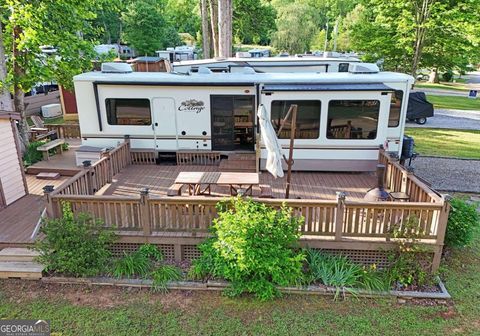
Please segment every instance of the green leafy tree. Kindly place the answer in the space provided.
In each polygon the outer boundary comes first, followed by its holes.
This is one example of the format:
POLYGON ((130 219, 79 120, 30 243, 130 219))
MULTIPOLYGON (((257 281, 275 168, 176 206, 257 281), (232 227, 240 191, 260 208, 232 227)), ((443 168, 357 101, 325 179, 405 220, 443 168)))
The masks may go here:
POLYGON ((167 14, 166 5, 166 1, 152 0, 143 0, 141 1, 134 1, 127 6, 126 11, 122 14, 123 32, 123 40, 135 49, 141 55, 153 55, 155 51, 169 47, 174 47, 181 43, 180 38, 175 28, 171 23, 167 14))
POLYGON ((272 5, 265 1, 261 0, 234 0, 233 5, 233 33, 236 40, 242 43, 247 44, 253 43, 255 44, 268 45, 270 42, 272 34, 275 30, 276 26, 275 24, 276 12, 272 5))
POLYGON ((94 57, 93 46, 93 39, 84 36, 96 36, 91 23, 95 16, 96 9, 100 2, 92 0, 85 0, 81 1, 69 0, 56 1, 52 0, 39 1, 33 0, 0 0, 1 18, 4 27, 3 42, 6 58, 0 58, 0 63, 6 62, 7 76, 3 84, 14 94, 14 109, 21 114, 20 133, 24 143, 28 143, 27 127, 25 116, 24 94, 39 82, 55 80, 61 85, 67 88, 72 88, 72 76, 92 68, 91 61, 94 57), (53 46, 57 51, 55 55, 49 56, 41 52, 41 47, 46 45, 53 46))

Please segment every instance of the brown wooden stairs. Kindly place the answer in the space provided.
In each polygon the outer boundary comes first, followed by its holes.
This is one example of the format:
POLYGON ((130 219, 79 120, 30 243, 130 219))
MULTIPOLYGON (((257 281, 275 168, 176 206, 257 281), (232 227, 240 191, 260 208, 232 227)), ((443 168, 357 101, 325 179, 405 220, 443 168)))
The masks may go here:
POLYGON ((0 251, 0 279, 14 278, 29 279, 33 280, 42 278, 42 271, 44 270, 44 266, 33 260, 40 254, 27 248, 5 248, 0 251))
POLYGON ((227 159, 222 159, 220 163, 219 168, 221 172, 256 172, 256 158, 255 153, 232 153, 234 154, 229 154, 227 159))

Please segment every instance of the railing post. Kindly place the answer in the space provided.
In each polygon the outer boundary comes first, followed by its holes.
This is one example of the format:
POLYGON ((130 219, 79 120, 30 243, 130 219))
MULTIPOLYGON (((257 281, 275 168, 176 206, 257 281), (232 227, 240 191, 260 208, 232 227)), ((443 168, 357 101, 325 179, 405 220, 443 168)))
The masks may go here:
POLYGON ((44 195, 46 204, 46 216, 49 218, 55 218, 55 211, 53 206, 53 202, 51 196, 51 194, 54 190, 54 186, 52 185, 45 185, 43 188, 44 195))
POLYGON ((125 141, 127 144, 126 157, 126 161, 127 165, 131 165, 132 163, 130 149, 131 144, 130 141, 130 137, 129 135, 125 135, 124 137, 125 141))
POLYGON ((143 229, 144 236, 148 237, 151 233, 150 213, 149 204, 149 189, 147 188, 143 188, 140 192, 140 215, 141 225, 143 229))
POLYGON ((344 192, 336 192, 336 196, 337 204, 335 216, 335 240, 338 241, 342 240, 342 236, 343 228, 345 207, 346 193, 344 192))
POLYGON ((112 161, 111 156, 109 151, 107 150, 106 152, 102 153, 102 157, 108 158, 107 159, 107 165, 108 169, 107 182, 110 183, 112 182, 113 176, 113 172, 112 161))
POLYGON ((90 160, 86 160, 82 162, 83 166, 83 167, 86 171, 86 175, 85 173, 87 185, 87 194, 89 195, 93 195, 95 194, 95 190, 92 175, 93 175, 93 171, 92 167, 91 162, 90 160))
POLYGON ((437 248, 434 254, 432 265, 432 272, 436 272, 440 265, 446 230, 448 221, 448 217, 450 209, 450 205, 451 195, 443 195, 444 203, 439 215, 437 229, 436 242, 437 248))
POLYGON ((414 174, 414 170, 413 167, 408 167, 404 170, 402 170, 402 182, 400 190, 402 192, 409 194, 409 190, 407 189, 409 177, 409 175, 413 175, 414 174))

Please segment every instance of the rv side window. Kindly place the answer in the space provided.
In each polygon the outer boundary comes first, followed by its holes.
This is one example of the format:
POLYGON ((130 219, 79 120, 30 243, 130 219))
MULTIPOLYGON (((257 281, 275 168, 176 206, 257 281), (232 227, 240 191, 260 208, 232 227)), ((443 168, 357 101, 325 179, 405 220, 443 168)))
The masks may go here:
POLYGON ((327 133, 327 139, 375 139, 377 135, 377 131, 380 103, 378 100, 331 100, 329 103, 327 133))
POLYGON ((339 63, 339 68, 338 72, 348 72, 349 70, 349 63, 339 63))
MULTIPOLYGON (((271 105, 271 118, 273 126, 277 133, 280 128, 282 121, 286 116, 292 104, 298 105, 297 114, 295 138, 298 139, 317 139, 319 135, 320 114, 321 108, 321 102, 317 100, 301 100, 297 101, 291 100, 286 101, 273 101, 271 105)), ((291 135, 291 114, 286 121, 279 136, 280 139, 288 139, 291 135)))
POLYGON ((390 109, 388 125, 388 127, 398 127, 400 120, 401 109, 402 105, 403 95, 403 91, 399 90, 395 90, 392 94, 390 109))
POLYGON ((106 109, 108 124, 113 125, 151 125, 151 118, 150 103, 149 99, 140 99, 108 98, 105 100, 106 104, 106 109))

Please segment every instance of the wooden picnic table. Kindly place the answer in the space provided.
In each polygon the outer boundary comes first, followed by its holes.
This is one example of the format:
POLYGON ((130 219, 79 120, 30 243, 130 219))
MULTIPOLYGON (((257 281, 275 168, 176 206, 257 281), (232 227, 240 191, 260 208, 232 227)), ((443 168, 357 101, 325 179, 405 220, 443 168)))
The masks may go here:
POLYGON ((231 195, 235 195, 238 193, 238 189, 245 187, 245 193, 252 195, 252 189, 254 185, 259 185, 259 177, 257 173, 243 173, 221 172, 180 172, 175 180, 174 184, 182 184, 188 186, 189 195, 211 195, 211 185, 229 185, 231 195))

